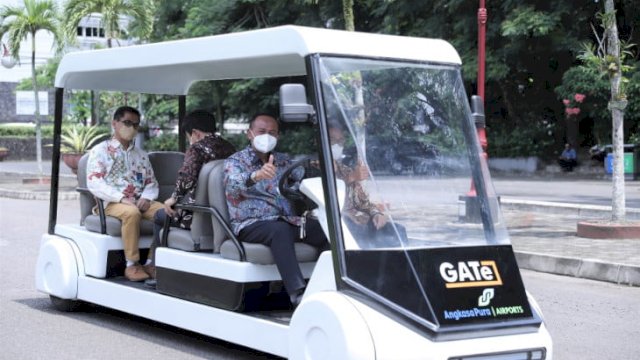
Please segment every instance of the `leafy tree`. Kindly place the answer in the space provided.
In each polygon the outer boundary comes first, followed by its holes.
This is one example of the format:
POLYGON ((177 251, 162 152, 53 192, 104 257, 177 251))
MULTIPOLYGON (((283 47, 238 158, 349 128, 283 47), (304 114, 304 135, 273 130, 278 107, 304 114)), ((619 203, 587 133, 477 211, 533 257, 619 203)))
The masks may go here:
MULTIPOLYGON (((96 13, 102 14, 101 22, 104 29, 107 40, 107 46, 111 49, 114 39, 117 43, 120 38, 130 36, 123 36, 126 29, 122 29, 120 22, 123 17, 130 17, 133 21, 131 27, 135 29, 136 35, 141 39, 147 38, 152 34, 155 8, 155 2, 151 0, 69 0, 66 4, 64 10, 63 30, 69 39, 75 39, 76 30, 81 20, 96 13)), ((95 92, 91 91, 92 103, 92 125, 99 121, 99 105, 100 95, 95 96, 95 92)), ((127 101, 127 96, 125 96, 125 104, 127 101)))
POLYGON ((0 27, 8 35, 10 51, 13 57, 18 58, 22 41, 31 38, 31 78, 35 101, 35 109, 36 149, 39 174, 43 175, 42 160, 42 136, 40 118, 40 104, 38 96, 38 85, 35 66, 36 50, 36 33, 42 30, 50 32, 54 35, 54 40, 58 45, 62 44, 61 36, 58 31, 59 27, 57 8, 55 3, 50 0, 24 0, 23 7, 17 6, 5 6, 0 9, 0 20, 2 20, 0 27))
POLYGON ((625 220, 624 167, 623 160, 623 143, 624 137, 623 132, 624 114, 627 103, 627 95, 625 85, 629 81, 624 75, 632 69, 624 60, 631 54, 629 50, 630 45, 621 44, 618 33, 616 13, 613 0, 605 0, 604 6, 605 12, 600 15, 603 31, 602 38, 596 32, 597 46, 588 46, 580 57, 585 63, 586 70, 601 74, 607 77, 610 83, 610 98, 608 106, 611 112, 612 122, 613 172, 612 221, 616 222, 625 220))
MULTIPOLYGON (((545 2, 529 0, 506 0, 499 2, 487 2, 488 13, 485 105, 487 120, 490 156, 493 143, 498 144, 498 137, 508 134, 513 138, 535 137, 541 145, 534 150, 557 148, 565 141, 564 108, 561 101, 565 93, 555 89, 563 83, 571 87, 570 77, 563 74, 579 64, 575 58, 581 51, 581 43, 594 39, 591 29, 584 25, 594 22, 602 4, 593 1, 581 2, 579 6, 568 0, 545 2), (556 146, 548 145, 552 140, 556 146)), ((338 28, 346 28, 344 0, 299 0, 295 1, 273 0, 186 0, 181 2, 157 2, 156 25, 152 38, 156 41, 211 35, 285 24, 338 28)), ((468 94, 475 93, 477 64, 477 2, 460 0, 435 0, 428 3, 418 0, 353 0, 353 28, 360 31, 445 39, 453 44, 463 59, 462 73, 468 94)), ((247 103, 255 104, 254 99, 271 98, 276 92, 277 81, 267 82, 260 80, 249 84, 241 82, 217 82, 192 88, 188 106, 204 106, 213 109, 219 119, 244 117, 252 113, 246 109, 247 103)), ((607 99, 583 91, 587 96, 581 117, 593 122, 593 134, 582 134, 582 144, 589 145, 607 137, 608 130, 598 120, 606 110, 607 99)), ((617 0, 620 38, 628 39, 640 25, 640 8, 635 0, 617 0)), ((630 80, 626 129, 637 129, 639 120, 630 110, 636 107, 632 94, 635 83, 630 80)), ((494 151, 514 154, 516 147, 505 142, 494 151)), ((521 152, 531 151, 521 146, 521 152)), ((575 93, 578 89, 567 89, 575 93)))
POLYGON ((154 11, 154 2, 150 0, 69 0, 66 4, 64 10, 64 30, 70 39, 74 39, 77 27, 82 19, 90 16, 96 12, 102 15, 101 22, 104 29, 107 40, 107 46, 111 48, 114 40, 117 41, 122 37, 125 30, 121 28, 120 22, 123 17, 129 17, 137 22, 140 38, 147 38, 151 33, 153 29, 154 11))

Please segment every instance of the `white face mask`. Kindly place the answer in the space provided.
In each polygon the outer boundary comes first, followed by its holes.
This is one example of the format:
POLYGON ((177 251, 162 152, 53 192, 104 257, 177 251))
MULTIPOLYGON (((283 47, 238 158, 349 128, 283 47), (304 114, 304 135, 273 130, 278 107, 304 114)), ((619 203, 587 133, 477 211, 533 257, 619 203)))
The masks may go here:
POLYGON ((253 147, 258 151, 262 153, 267 153, 273 150, 277 143, 277 138, 269 134, 262 134, 257 136, 256 137, 254 133, 254 137, 252 141, 253 147))
POLYGON ((332 156, 334 160, 341 160, 343 156, 343 146, 340 144, 336 143, 336 144, 331 145, 331 150, 332 156))
POLYGON ((129 141, 133 140, 136 136, 137 134, 137 130, 136 130, 132 127, 124 126, 124 125, 119 128, 118 133, 120 137, 124 140, 129 141))

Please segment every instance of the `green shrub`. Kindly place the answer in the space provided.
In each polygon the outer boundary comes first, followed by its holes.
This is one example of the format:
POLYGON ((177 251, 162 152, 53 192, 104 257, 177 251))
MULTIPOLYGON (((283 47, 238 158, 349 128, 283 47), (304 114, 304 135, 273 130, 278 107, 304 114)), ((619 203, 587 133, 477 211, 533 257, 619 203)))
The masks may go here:
POLYGON ((532 126, 524 128, 518 128, 511 130, 506 130, 499 127, 494 127, 487 130, 488 153, 490 157, 518 157, 543 156, 549 148, 554 144, 554 140, 547 130, 541 129, 532 126))
POLYGON ((168 133, 170 134, 164 134, 145 140, 144 147, 146 151, 179 151, 178 134, 168 133))

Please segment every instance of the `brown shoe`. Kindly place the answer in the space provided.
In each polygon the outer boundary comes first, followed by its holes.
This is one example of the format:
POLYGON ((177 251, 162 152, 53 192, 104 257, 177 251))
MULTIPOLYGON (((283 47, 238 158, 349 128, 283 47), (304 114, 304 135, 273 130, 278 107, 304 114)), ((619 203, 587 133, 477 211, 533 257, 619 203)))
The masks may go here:
POLYGON ((144 272, 148 274, 151 279, 155 279, 156 277, 156 268, 154 264, 147 264, 149 265, 144 265, 143 268, 144 272))
POLYGON ((134 264, 134 265, 126 267, 124 275, 128 280, 136 282, 143 281, 149 278, 149 275, 148 275, 140 264, 134 264))

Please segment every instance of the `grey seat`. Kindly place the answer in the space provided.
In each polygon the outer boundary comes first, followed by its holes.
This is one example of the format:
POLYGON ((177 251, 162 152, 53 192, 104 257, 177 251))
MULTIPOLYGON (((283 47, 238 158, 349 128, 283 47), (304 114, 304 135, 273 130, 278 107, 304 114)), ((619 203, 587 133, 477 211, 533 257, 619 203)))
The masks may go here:
MULTIPOLYGON (((193 218, 190 230, 183 229, 175 227, 170 227, 166 239, 166 247, 189 251, 213 250, 213 230, 210 212, 199 210, 193 211, 193 218)), ((203 165, 198 177, 198 182, 195 194, 195 207, 209 208, 208 183, 208 178, 211 171, 215 165, 213 161, 203 165)))
MULTIPOLYGON (((246 261, 257 264, 267 265, 275 263, 270 248, 262 244, 242 243, 237 239, 231 231, 229 224, 229 216, 223 183, 224 175, 224 160, 216 160, 210 173, 208 179, 209 193, 209 204, 217 214, 212 218, 214 239, 214 253, 219 253, 223 258, 241 261, 246 261)), ((308 244, 300 242, 295 242, 296 259, 300 262, 311 262, 317 260, 319 253, 316 248, 308 244)))
MULTIPOLYGON (((113 236, 121 236, 121 222, 119 219, 105 215, 103 201, 95 198, 88 189, 87 184, 87 165, 89 154, 85 154, 79 162, 77 175, 78 183, 78 190, 80 194, 81 225, 84 225, 87 230, 113 236), (98 215, 93 214, 93 207, 98 206, 98 215)), ((148 154, 160 186, 160 195, 158 199, 162 201, 165 200, 161 196, 169 197, 174 187, 177 172, 183 161, 184 154, 177 152, 157 152, 148 154)), ((140 227, 140 231, 141 235, 148 235, 153 234, 153 222, 146 220, 142 220, 140 227)))
POLYGON ((178 172, 184 161, 184 153, 175 151, 157 151, 155 152, 149 152, 148 157, 154 171, 154 174, 159 185, 159 194, 157 200, 158 201, 162 202, 171 196, 173 192, 177 178, 178 172))

